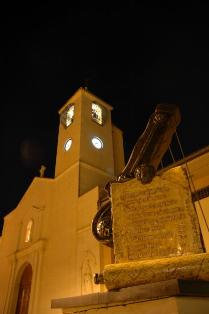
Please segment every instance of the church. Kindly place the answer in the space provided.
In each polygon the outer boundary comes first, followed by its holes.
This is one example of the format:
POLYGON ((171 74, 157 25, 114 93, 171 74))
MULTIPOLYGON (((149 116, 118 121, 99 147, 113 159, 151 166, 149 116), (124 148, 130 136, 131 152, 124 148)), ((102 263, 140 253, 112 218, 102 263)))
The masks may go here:
MULTIPOLYGON (((7 314, 40 314, 61 313, 60 309, 51 309, 51 300, 67 297, 105 291, 105 285, 94 285, 94 274, 102 272, 104 265, 114 263, 114 259, 112 249, 99 243, 92 235, 91 226, 92 220, 97 211, 97 204, 103 190, 104 185, 112 178, 120 173, 124 167, 123 135, 121 130, 112 124, 111 117, 112 107, 107 103, 84 88, 79 88, 59 111, 60 121, 57 145, 57 152, 54 178, 47 178, 42 175, 34 178, 17 207, 4 218, 3 232, 0 241, 0 313, 7 314)), ((205 250, 209 253, 209 146, 185 158, 180 162, 187 171, 202 233, 205 250)))

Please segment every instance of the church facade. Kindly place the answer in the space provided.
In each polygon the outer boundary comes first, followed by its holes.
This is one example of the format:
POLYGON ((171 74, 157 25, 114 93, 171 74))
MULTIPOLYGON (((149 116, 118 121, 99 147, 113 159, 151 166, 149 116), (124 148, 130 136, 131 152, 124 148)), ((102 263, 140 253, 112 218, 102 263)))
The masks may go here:
MULTIPOLYGON (((66 103, 59 111, 60 117, 55 174, 55 178, 36 177, 15 209, 5 217, 3 232, 0 241, 0 313, 7 314, 38 314, 61 313, 60 310, 51 309, 51 300, 72 296, 104 291, 104 285, 95 285, 93 279, 94 273, 102 272, 104 265, 113 262, 111 249, 98 243, 94 238, 91 231, 91 222, 97 210, 97 204, 102 192, 102 187, 114 176, 119 174, 124 167, 123 137, 121 131, 111 123, 111 106, 85 89, 80 88, 66 103)), ((201 151, 180 162, 186 169, 189 177, 206 250, 209 251, 209 146, 201 151)))
POLYGON ((29 314, 45 314, 57 311, 51 309, 51 299, 56 298, 102 291, 104 287, 93 284, 93 274, 101 272, 105 263, 111 263, 111 249, 100 244, 94 239, 91 230, 91 222, 97 210, 97 203, 103 186, 124 167, 122 132, 116 127, 112 125, 111 118, 112 107, 81 87, 60 110, 60 122, 57 149, 55 178, 51 179, 42 177, 36 177, 15 209, 5 217, 0 247, 0 313, 27 313, 21 311, 22 303, 27 305, 29 314))

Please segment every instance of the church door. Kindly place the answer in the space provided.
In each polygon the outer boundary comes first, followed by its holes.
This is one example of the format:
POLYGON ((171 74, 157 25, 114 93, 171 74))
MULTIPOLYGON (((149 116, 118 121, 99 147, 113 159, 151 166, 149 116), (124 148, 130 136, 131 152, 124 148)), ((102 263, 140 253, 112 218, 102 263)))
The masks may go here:
POLYGON ((32 278, 32 268, 30 264, 28 264, 25 268, 22 274, 20 281, 18 295, 17 304, 15 314, 28 314, 28 310, 30 297, 31 284, 32 278))

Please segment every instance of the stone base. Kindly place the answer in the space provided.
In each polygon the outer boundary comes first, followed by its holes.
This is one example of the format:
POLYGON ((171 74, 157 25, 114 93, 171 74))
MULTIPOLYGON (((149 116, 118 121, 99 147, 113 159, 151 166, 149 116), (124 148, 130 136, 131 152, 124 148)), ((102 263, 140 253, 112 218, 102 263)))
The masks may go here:
POLYGON ((138 285, 151 283, 164 281, 173 279, 192 280, 198 280, 209 281, 209 253, 202 253, 200 254, 192 254, 185 256, 173 257, 158 259, 139 261, 106 265, 103 272, 104 282, 108 290, 111 290, 138 285))
POLYGON ((52 300, 52 309, 62 309, 62 313, 68 314, 72 313, 101 314, 181 314, 208 314, 209 304, 209 282, 193 281, 170 280, 166 281, 120 289, 117 291, 110 291, 103 293, 97 293, 75 297, 60 299, 56 300, 52 300))

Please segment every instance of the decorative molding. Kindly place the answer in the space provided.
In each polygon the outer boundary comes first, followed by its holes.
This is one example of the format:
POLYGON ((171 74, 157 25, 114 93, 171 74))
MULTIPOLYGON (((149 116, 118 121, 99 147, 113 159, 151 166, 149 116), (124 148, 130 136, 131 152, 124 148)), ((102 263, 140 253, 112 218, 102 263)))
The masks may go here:
POLYGON ((27 247, 19 250, 11 254, 9 257, 12 261, 19 259, 27 255, 29 255, 35 251, 40 250, 42 250, 41 251, 46 249, 46 246, 47 240, 43 239, 41 239, 27 247))

